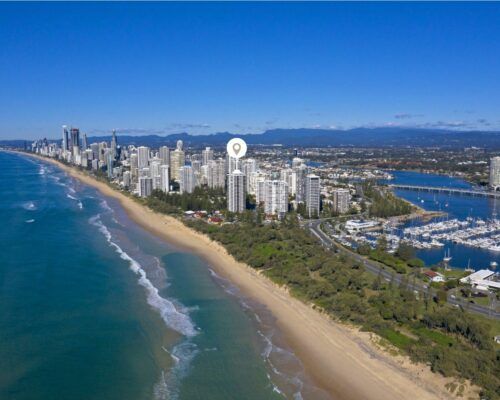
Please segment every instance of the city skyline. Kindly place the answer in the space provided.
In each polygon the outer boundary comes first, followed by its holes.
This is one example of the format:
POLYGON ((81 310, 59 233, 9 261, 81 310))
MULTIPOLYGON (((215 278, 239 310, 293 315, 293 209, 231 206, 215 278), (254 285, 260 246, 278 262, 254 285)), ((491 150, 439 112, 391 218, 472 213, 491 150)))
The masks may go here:
POLYGON ((429 128, 499 130, 500 121, 495 111, 499 102, 500 87, 496 76, 500 66, 499 26, 500 5, 493 3, 400 4, 305 3, 242 4, 116 3, 106 4, 76 3, 18 4, 0 4, 0 32, 3 62, 0 66, 0 82, 2 86, 0 139, 54 137, 62 115, 79 124, 79 128, 90 136, 116 131, 133 135, 179 133, 202 134, 227 131, 237 134, 256 133, 275 128, 340 128, 387 126, 405 126, 429 128), (22 32, 15 27, 25 26, 22 32))

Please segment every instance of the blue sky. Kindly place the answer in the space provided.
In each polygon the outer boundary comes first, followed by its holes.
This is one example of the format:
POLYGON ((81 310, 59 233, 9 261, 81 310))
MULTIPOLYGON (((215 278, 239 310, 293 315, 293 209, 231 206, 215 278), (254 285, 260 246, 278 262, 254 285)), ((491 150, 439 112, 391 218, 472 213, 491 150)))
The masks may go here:
POLYGON ((0 3, 0 138, 59 137, 61 124, 75 125, 92 136, 116 128, 119 132, 132 134, 187 132, 197 134, 217 132, 252 133, 274 128, 321 127, 342 128, 397 125, 465 129, 500 129, 500 3, 141 3, 0 3))

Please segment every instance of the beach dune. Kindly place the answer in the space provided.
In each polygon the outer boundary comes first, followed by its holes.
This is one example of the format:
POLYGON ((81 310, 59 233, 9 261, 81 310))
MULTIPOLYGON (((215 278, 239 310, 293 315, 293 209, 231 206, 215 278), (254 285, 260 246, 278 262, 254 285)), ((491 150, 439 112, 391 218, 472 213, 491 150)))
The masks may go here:
POLYGON ((401 356, 395 357, 382 350, 370 340, 371 335, 339 323, 289 295, 285 289, 278 287, 268 279, 246 265, 235 260, 222 246, 203 235, 187 227, 180 221, 172 217, 156 213, 116 190, 84 173, 54 160, 42 159, 56 164, 73 177, 97 189, 103 194, 119 201, 131 219, 146 229, 170 243, 201 256, 221 275, 228 279, 247 295, 268 308, 277 320, 277 325, 283 333, 288 344, 304 364, 307 373, 316 384, 328 392, 335 400, 425 400, 454 398, 443 387, 448 380, 431 372, 427 366, 411 364, 407 358, 401 356))

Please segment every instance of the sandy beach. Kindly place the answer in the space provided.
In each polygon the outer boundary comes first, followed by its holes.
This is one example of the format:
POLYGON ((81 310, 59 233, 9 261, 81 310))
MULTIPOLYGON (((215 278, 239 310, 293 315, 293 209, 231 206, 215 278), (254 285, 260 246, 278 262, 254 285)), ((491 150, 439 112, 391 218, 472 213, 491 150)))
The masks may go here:
POLYGON ((309 376, 321 387, 330 393, 333 398, 340 400, 357 400, 450 399, 455 397, 446 391, 444 385, 451 380, 432 373, 427 366, 411 364, 405 356, 393 356, 376 345, 371 334, 362 332, 334 321, 288 294, 285 289, 278 287, 269 280, 246 265, 238 262, 219 244, 185 226, 182 222, 172 217, 156 213, 116 190, 84 173, 51 159, 43 158, 43 160, 54 163, 78 180, 97 189, 104 195, 117 199, 126 211, 131 219, 154 234, 175 245, 201 256, 221 275, 228 279, 250 297, 267 307, 277 319, 278 326, 282 331, 288 343, 303 363, 309 376))

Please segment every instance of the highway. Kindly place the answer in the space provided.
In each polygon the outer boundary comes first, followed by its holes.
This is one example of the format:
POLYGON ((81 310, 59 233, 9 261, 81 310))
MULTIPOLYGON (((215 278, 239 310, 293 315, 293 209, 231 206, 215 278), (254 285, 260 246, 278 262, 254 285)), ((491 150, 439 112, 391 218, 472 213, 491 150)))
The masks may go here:
MULTIPOLYGON (((378 263, 368 259, 336 243, 325 233, 321 229, 321 223, 326 220, 319 219, 319 220, 306 221, 305 225, 310 232, 320 241, 323 246, 333 251, 337 251, 341 253, 345 254, 354 259, 364 266, 367 271, 375 275, 379 275, 388 282, 392 281, 399 286, 403 279, 403 275, 399 274, 395 272, 384 268, 378 263)), ((462 308, 468 311, 491 318, 500 319, 500 312, 482 306, 457 299, 450 293, 447 299, 448 303, 453 306, 462 308)), ((426 285, 420 282, 415 282, 407 281, 409 289, 417 292, 421 295, 426 295, 430 289, 433 296, 434 291, 426 285)))

